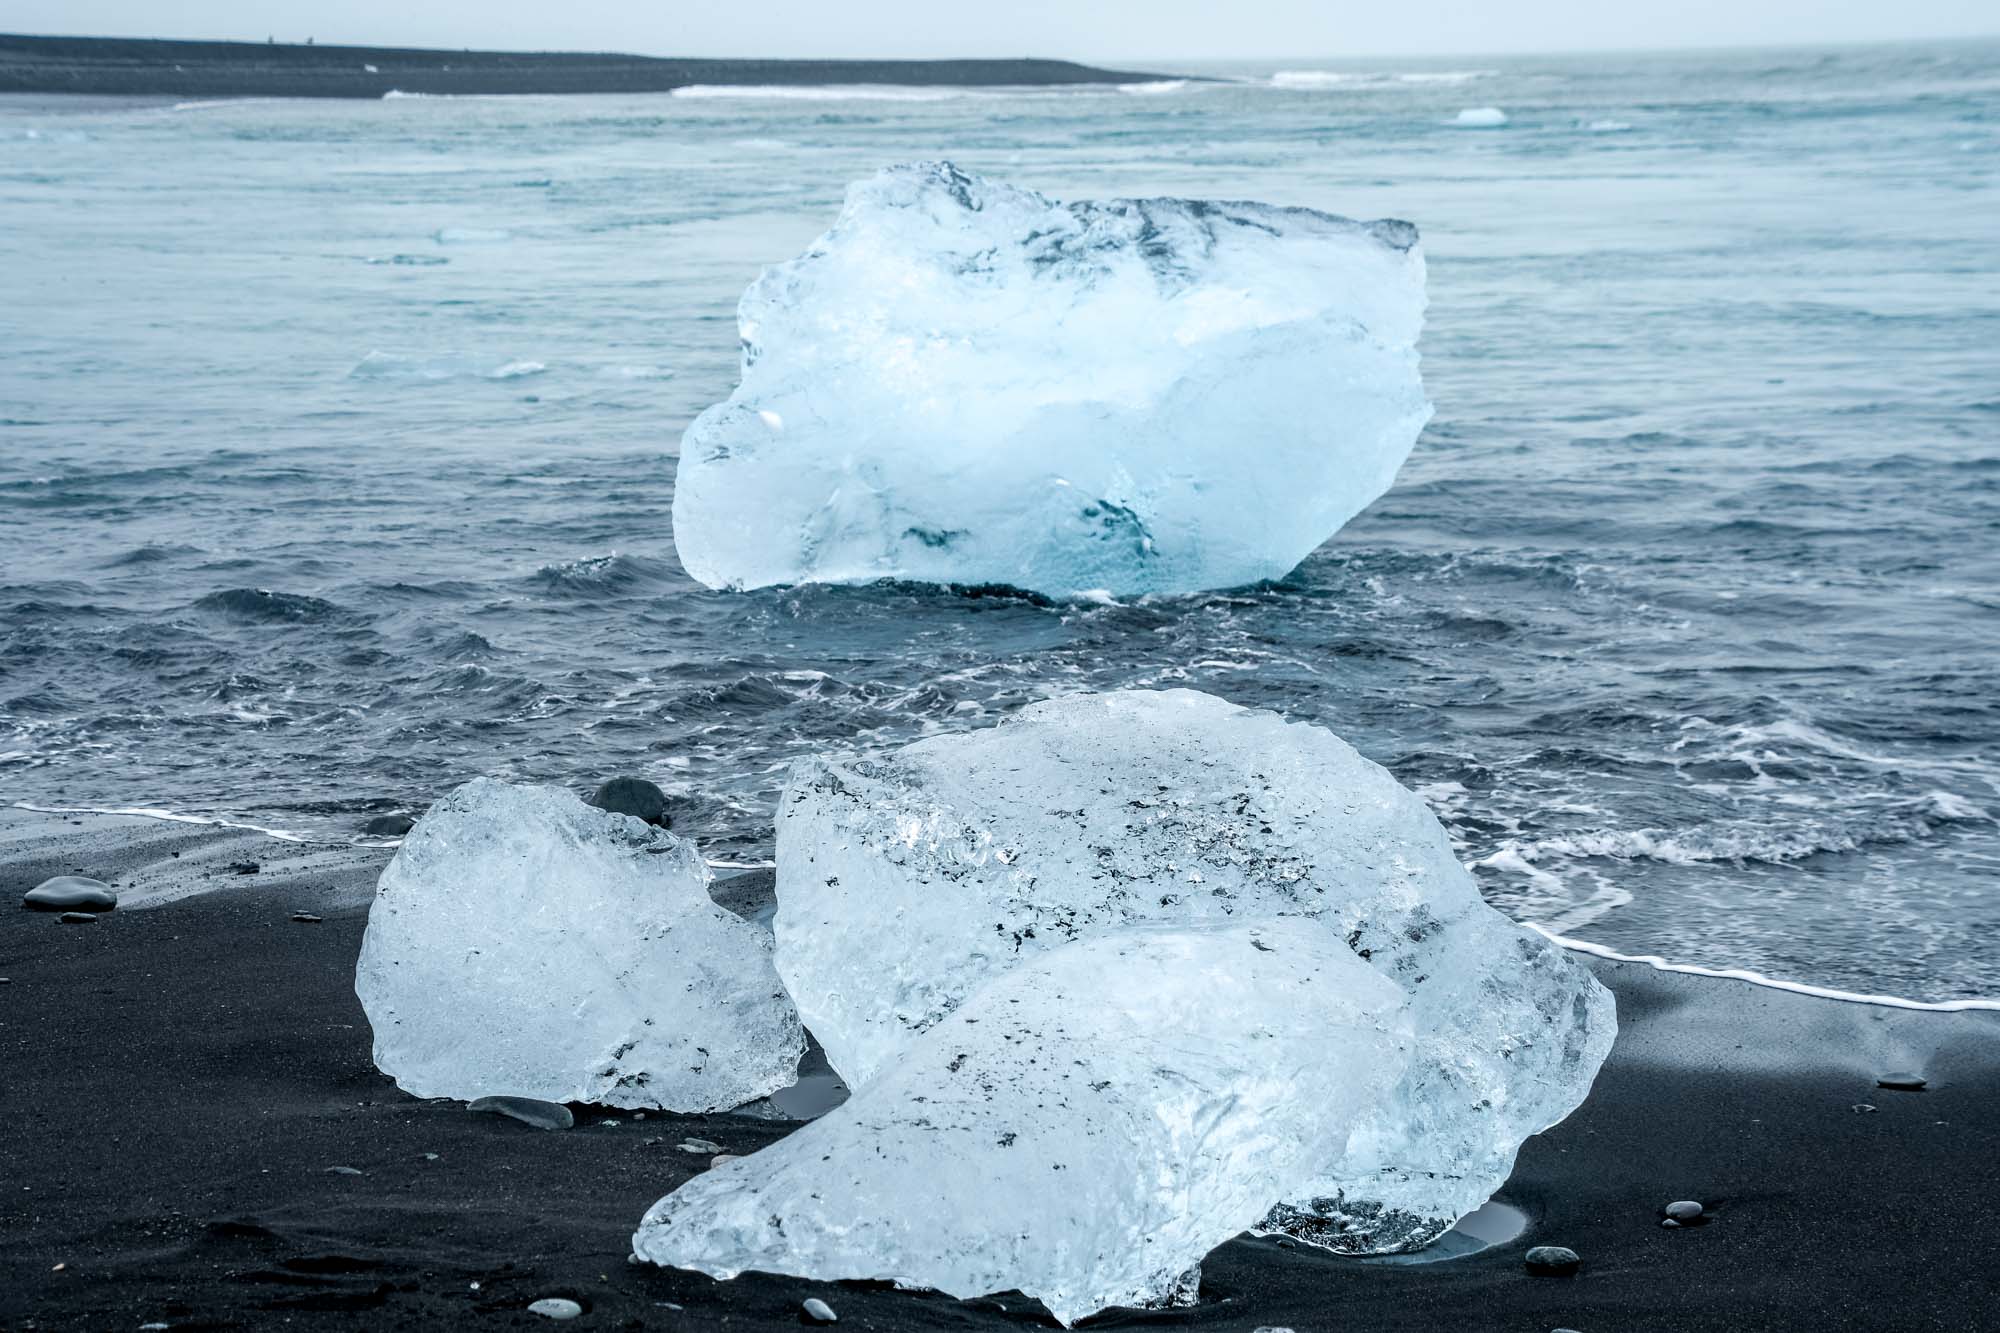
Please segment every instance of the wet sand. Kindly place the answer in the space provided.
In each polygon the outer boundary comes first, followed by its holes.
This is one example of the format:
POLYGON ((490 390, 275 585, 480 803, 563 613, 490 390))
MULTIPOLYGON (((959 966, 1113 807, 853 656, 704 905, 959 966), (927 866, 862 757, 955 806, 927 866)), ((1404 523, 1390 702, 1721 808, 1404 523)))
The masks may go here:
POLYGON ((379 98, 391 90, 432 95, 552 94, 662 92, 689 85, 848 85, 1045 86, 1147 82, 1175 76, 1101 69, 1060 60, 764 60, 670 59, 610 53, 460 51, 344 46, 0 35, 0 92, 162 96, 180 98, 277 97, 379 98))
MULTIPOLYGON (((647 1205, 707 1164, 673 1146, 692 1135, 747 1153, 782 1137, 789 1124, 745 1117, 579 1112, 575 1130, 556 1134, 403 1094, 374 1070, 352 978, 371 883, 388 849, 278 846, 262 835, 115 817, 0 814, 0 1109, 9 1137, 0 1197, 0 1327, 23 1329, 341 1327, 545 1327, 527 1303, 560 1294, 587 1306, 578 1327, 797 1328, 804 1298, 824 1298, 848 1328, 965 1330, 1052 1326, 1036 1304, 1009 1296, 966 1302, 874 1284, 829 1284, 751 1274, 732 1283, 626 1263, 630 1233, 647 1205), (114 882, 127 905, 81 926, 12 905, 42 876, 82 870, 114 882)), ((2000 1213, 2000 1014, 1899 1012, 1591 959, 1620 1001, 1621 1039, 1582 1110, 1528 1145, 1500 1198, 1530 1217, 1522 1236, 1478 1255, 1425 1265, 1367 1265, 1267 1240, 1236 1240, 1209 1257, 1197 1308, 1104 1314, 1086 1327, 1373 1329, 1974 1329, 1991 1326, 2000 1270, 1990 1252, 2000 1213), (1535 1244, 1567 1244, 1584 1258, 1575 1278, 1531 1277, 1521 1258, 1535 1244), (1658 1208, 1681 1197, 1709 1204, 1713 1220, 1679 1231, 1660 1228, 1658 1208), (1925 1092, 1879 1090, 1874 1077, 1894 1067, 1926 1075, 1925 1092)), ((732 909, 754 913, 768 875, 717 886, 732 909)))

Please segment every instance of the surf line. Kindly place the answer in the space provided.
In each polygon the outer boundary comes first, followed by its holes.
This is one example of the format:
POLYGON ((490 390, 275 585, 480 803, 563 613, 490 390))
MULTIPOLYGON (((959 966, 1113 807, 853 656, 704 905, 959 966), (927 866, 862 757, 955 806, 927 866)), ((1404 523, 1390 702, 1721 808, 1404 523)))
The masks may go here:
MULTIPOLYGON (((149 818, 162 821, 241 830, 258 833, 277 840, 306 845, 374 847, 401 847, 404 838, 327 838, 310 836, 248 823, 181 813, 154 807, 113 808, 93 807, 48 807, 17 800, 8 807, 34 813, 111 815, 149 818)), ((775 861, 738 862, 709 859, 705 862, 710 868, 741 871, 776 868, 775 861)))
POLYGON ((1736 980, 1768 988, 1837 1001, 1922 1011, 1946 1012, 1979 1010, 2000 1011, 2000 999, 1973 999, 1927 1002, 1892 996, 1863 994, 1773 978, 1745 969, 1720 969, 1670 962, 1660 956, 1623 954, 1597 943, 1559 935, 1535 922, 1521 923, 1566 949, 1617 962, 1642 964, 1661 971, 1719 979, 1736 980))

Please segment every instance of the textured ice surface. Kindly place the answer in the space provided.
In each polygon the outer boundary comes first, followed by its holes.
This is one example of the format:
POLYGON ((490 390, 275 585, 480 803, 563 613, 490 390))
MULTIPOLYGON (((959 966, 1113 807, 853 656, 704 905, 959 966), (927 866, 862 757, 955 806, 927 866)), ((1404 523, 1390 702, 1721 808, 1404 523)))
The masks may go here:
POLYGON ((1506 1178, 1521 1140, 1565 1117, 1584 1097, 1616 1031, 1611 996, 1557 947, 1486 906, 1424 802, 1331 733, 1189 690, 1095 694, 1036 704, 996 728, 923 740, 880 762, 801 761, 781 802, 778 829, 777 969, 836 1070, 857 1089, 894 1068, 914 1036, 934 1026, 983 980, 1053 946, 1135 922, 1193 923, 1292 913, 1315 918, 1327 932, 1326 949, 1360 958, 1406 993, 1418 1044, 1404 1080, 1273 1214, 1268 1225, 1346 1252, 1383 1252, 1423 1244, 1485 1201, 1506 1178))
POLYGON ((789 1085, 804 1044, 800 1023, 773 970, 769 940, 763 932, 712 903, 706 892, 709 872, 692 844, 640 820, 591 808, 567 791, 478 779, 453 791, 418 822, 380 878, 356 971, 356 988, 375 1032, 375 1064, 413 1095, 470 1099, 491 1095, 697 1111, 732 1107, 789 1085))
POLYGON ((682 440, 673 510, 676 545, 689 573, 714 588, 901 578, 960 584, 1004 584, 1058 596, 1102 589, 1121 595, 1230 586, 1283 575, 1389 486, 1428 416, 1415 349, 1424 307, 1424 267, 1414 227, 1399 221, 1360 223, 1304 209, 1168 198, 1060 203, 935 162, 894 167, 851 187, 836 224, 799 258, 766 270, 741 299, 742 382, 730 398, 699 415, 682 440))
POLYGON ((642 1259, 729 1277, 747 1268, 824 1279, 886 1279, 966 1297, 1014 1288, 1041 1299, 1065 1324, 1107 1306, 1164 1304, 1208 1251, 1253 1224, 1347 1132, 1401 1073, 1409 1038, 1402 992, 1308 921, 1294 918, 1176 928, 1136 927, 1034 954, 989 981, 908 1045, 901 1059, 849 1102, 769 1148, 696 1178, 651 1208, 633 1242, 642 1259))

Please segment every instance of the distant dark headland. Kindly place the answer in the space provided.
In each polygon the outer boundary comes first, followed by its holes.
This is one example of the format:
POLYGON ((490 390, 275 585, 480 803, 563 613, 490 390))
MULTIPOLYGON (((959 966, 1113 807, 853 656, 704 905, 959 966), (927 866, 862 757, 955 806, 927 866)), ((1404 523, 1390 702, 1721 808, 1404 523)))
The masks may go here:
POLYGON ((1057 59, 905 60, 787 60, 658 58, 604 53, 546 53, 382 48, 346 46, 0 35, 0 93, 59 93, 193 97, 289 97, 378 98, 391 91, 435 94, 547 94, 660 92, 695 84, 804 86, 846 84, 995 86, 1107 84, 1153 80, 1172 76, 1100 69, 1057 59))

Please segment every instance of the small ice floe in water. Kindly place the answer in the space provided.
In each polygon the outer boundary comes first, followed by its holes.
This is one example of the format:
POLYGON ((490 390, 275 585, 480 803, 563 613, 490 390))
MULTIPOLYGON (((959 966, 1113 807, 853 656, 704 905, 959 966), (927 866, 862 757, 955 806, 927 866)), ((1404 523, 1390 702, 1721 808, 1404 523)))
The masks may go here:
POLYGON ((591 808, 569 791, 479 779, 460 787, 430 809, 380 876, 356 970, 356 988, 374 1030, 374 1062, 408 1092, 425 1097, 531 1096, 553 1101, 692 1111, 727 1109, 791 1084, 805 1041, 796 1013, 772 968, 770 937, 709 899, 709 872, 693 844, 636 819, 591 808))
POLYGON ((118 899, 114 890, 102 881, 84 876, 66 875, 46 879, 24 894, 22 904, 24 908, 46 911, 110 911, 116 908, 118 899))
POLYGON ((350 370, 350 378, 394 382, 439 382, 456 379, 514 380, 542 374, 547 368, 543 362, 519 359, 496 365, 463 356, 420 357, 376 350, 370 352, 350 370))
POLYGON ((1415 227, 1400 221, 1357 222, 1302 208, 1167 198, 1061 202, 934 162, 897 166, 850 187, 838 220, 799 258, 769 269, 746 290, 737 312, 743 350, 740 386, 692 422, 681 443, 673 509, 674 541, 687 571, 712 588, 903 578, 967 586, 1007 586, 1061 598, 1093 589, 1118 597, 1239 585, 1282 576, 1389 487, 1429 415, 1415 348, 1424 309, 1424 264, 1415 227))
POLYGON ((1612 996, 1558 946, 1487 906, 1426 803, 1331 733, 1191 690, 1114 692, 1035 703, 997 727, 928 738, 882 758, 846 763, 811 758, 795 763, 778 809, 775 935, 778 971, 834 1069, 860 1097, 983 982, 1064 943, 1144 924, 1194 925, 1283 915, 1312 919, 1329 954, 1349 955, 1400 988, 1416 1035, 1406 1074, 1305 1172, 1289 1177, 1261 1227, 1347 1253, 1384 1253, 1421 1247, 1485 1202, 1506 1181, 1521 1141, 1566 1117, 1585 1097, 1617 1030, 1612 996))
MULTIPOLYGON (((506 229, 469 227, 446 227, 435 232, 432 237, 438 245, 490 244, 504 242, 511 239, 511 233, 506 229)), ((385 97, 398 95, 393 92, 385 97)), ((411 94, 400 94, 407 97, 411 94)))
POLYGON ((751 1269, 823 1280, 884 1279, 966 1298, 1015 1288, 1039 1299, 1065 1325, 1111 1305, 1158 1306, 1189 1295, 1189 1276, 1210 1250, 1259 1220, 1278 1197, 1336 1149, 1400 1076, 1411 1042, 1403 992, 1310 920, 1297 917, 1173 927, 1134 927, 1032 954, 979 987, 952 1013, 912 1040, 898 1062, 838 1109, 724 1171, 701 1174, 649 1209, 632 1242, 641 1259, 727 1278, 751 1269))
POLYGON ((1506 125, 1510 119, 1503 110, 1497 107, 1463 108, 1450 122, 1453 126, 1464 128, 1492 128, 1506 125))

